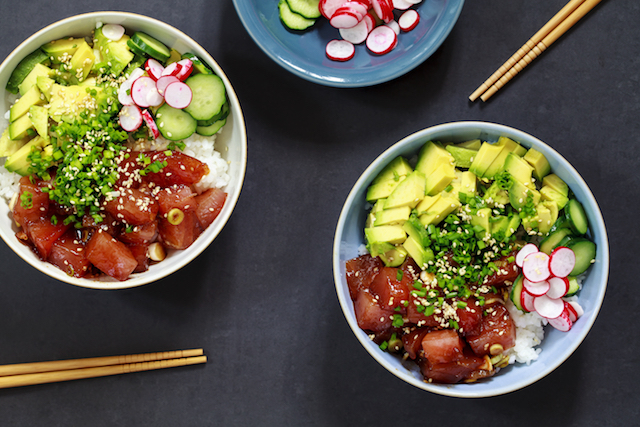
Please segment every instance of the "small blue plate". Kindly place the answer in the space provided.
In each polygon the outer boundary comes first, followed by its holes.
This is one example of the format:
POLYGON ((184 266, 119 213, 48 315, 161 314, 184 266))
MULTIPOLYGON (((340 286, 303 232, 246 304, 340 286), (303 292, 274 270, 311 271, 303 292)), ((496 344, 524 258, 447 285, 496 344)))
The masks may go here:
POLYGON ((326 44, 331 40, 340 38, 339 31, 331 26, 326 18, 321 17, 309 30, 297 32, 286 29, 279 19, 277 1, 253 0, 233 0, 237 12, 243 24, 251 36, 261 49, 277 63, 289 71, 305 79, 322 85, 338 87, 362 87, 376 85, 401 76, 418 66, 436 51, 450 33, 462 10, 464 0, 425 0, 415 7, 420 15, 420 22, 416 28, 408 32, 401 32, 398 37, 398 45, 389 53, 379 56, 370 52, 363 44, 357 46, 354 58, 345 62, 338 62, 328 59, 325 53, 326 44))

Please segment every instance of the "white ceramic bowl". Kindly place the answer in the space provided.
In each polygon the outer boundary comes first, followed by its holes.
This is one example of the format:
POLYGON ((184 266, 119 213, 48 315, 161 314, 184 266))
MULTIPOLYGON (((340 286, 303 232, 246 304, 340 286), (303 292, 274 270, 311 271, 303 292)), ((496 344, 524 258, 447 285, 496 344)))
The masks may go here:
POLYGON ((480 122, 455 122, 436 126, 419 131, 401 140, 380 155, 365 171, 357 181, 347 198, 339 219, 334 243, 333 260, 334 277, 339 300, 347 321, 357 338, 369 353, 384 367, 399 378, 419 388, 438 394, 456 397, 484 397, 500 395, 520 389, 533 383, 550 373, 567 359, 576 349, 584 339, 595 321, 604 298, 609 270, 609 251, 605 225, 597 203, 586 184, 579 174, 560 154, 543 142, 524 132, 502 125, 480 122), (359 247, 364 244, 364 227, 367 210, 365 196, 367 187, 384 166, 400 154, 410 159, 426 141, 430 140, 446 142, 460 142, 478 138, 484 141, 495 142, 501 135, 511 138, 528 148, 533 147, 544 154, 552 166, 552 170, 566 182, 584 207, 590 224, 590 236, 597 245, 597 256, 583 283, 583 288, 579 294, 579 302, 586 312, 568 332, 564 333, 547 326, 539 357, 529 365, 521 364, 511 365, 489 379, 470 384, 444 385, 424 382, 416 363, 402 363, 400 358, 382 350, 358 327, 345 276, 345 262, 359 255, 359 247))
MULTIPOLYGON (((149 17, 130 13, 116 12, 96 12, 74 16, 54 23, 34 34, 18 46, 0 65, 0 88, 4 88, 11 73, 22 58, 47 42, 69 36, 89 36, 98 23, 122 24, 129 34, 138 30, 149 34, 181 53, 192 52, 205 61, 225 83, 231 111, 225 127, 216 140, 216 148, 228 162, 230 181, 225 190, 228 194, 224 207, 218 217, 188 249, 181 251, 171 251, 165 260, 152 266, 146 272, 133 274, 128 280, 120 282, 108 277, 103 277, 96 279, 85 279, 70 277, 53 265, 42 261, 28 248, 19 242, 15 236, 16 229, 11 218, 8 207, 4 200, 0 200, 0 234, 6 243, 24 260, 40 271, 60 281, 84 287, 100 289, 117 289, 135 287, 153 282, 175 272, 190 262, 210 245, 228 221, 240 195, 245 173, 247 142, 245 123, 238 99, 228 79, 220 67, 208 53, 190 37, 170 25, 149 17)), ((0 97, 0 130, 8 125, 3 113, 10 107, 8 92, 4 91, 4 95, 0 97)))

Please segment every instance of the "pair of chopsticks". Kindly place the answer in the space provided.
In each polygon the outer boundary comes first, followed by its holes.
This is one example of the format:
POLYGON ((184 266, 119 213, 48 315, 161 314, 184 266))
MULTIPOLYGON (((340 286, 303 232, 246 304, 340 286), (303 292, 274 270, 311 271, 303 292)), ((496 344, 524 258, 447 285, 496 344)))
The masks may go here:
POLYGON ((474 101, 479 97, 484 101, 486 101, 531 62, 598 4, 602 0, 571 0, 508 60, 474 92, 470 95, 469 100, 474 101))
POLYGON ((164 352, 76 359, 16 364, 0 366, 0 388, 6 388, 98 377, 158 369, 206 363, 206 357, 201 349, 190 349, 164 352))

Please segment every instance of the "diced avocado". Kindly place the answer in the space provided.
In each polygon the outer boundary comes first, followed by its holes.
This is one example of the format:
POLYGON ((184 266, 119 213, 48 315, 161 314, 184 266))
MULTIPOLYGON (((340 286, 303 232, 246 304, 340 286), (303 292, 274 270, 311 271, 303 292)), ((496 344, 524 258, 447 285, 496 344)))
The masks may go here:
POLYGON ((95 56, 92 49, 86 41, 82 40, 82 41, 73 55, 70 61, 69 70, 77 82, 83 82, 89 74, 95 61, 95 56))
POLYGON ((534 187, 532 181, 531 182, 532 177, 533 167, 521 157, 513 153, 509 153, 505 161, 504 166, 504 170, 510 173, 514 180, 518 181, 528 187, 534 187))
POLYGON ((497 205, 505 205, 509 203, 509 194, 506 190, 502 189, 498 182, 494 181, 489 187, 484 194, 483 198, 489 206, 493 207, 497 205))
POLYGON ((502 150, 487 169, 485 172, 484 177, 488 178, 492 178, 503 170, 506 159, 509 153, 513 153, 519 156, 526 154, 526 149, 516 142, 509 138, 502 136, 498 140, 495 145, 502 147, 502 150))
POLYGON ((50 139, 49 138, 48 131, 48 109, 42 106, 36 105, 32 105, 29 110, 29 116, 34 127, 37 133, 46 140, 50 139))
POLYGON ((430 175, 426 176, 425 189, 426 194, 432 196, 444 190, 456 176, 455 173, 455 167, 449 163, 441 163, 439 167, 433 171, 430 175))
POLYGON ((376 217, 377 213, 383 210, 384 204, 386 200, 384 199, 380 199, 375 202, 375 203, 368 215, 367 218, 366 222, 365 227, 373 227, 376 217))
POLYGON ((421 202, 415 207, 416 214, 419 216, 428 212, 431 207, 441 198, 441 194, 437 194, 433 196, 425 196, 421 202))
POLYGON ((427 177, 430 175, 443 164, 448 164, 453 166, 454 162, 453 156, 439 143, 431 141, 429 141, 424 144, 419 153, 415 170, 423 173, 427 177))
POLYGON ((559 192, 554 188, 548 185, 544 185, 540 190, 541 197, 543 200, 550 201, 556 204, 559 210, 560 209, 564 208, 568 202, 568 197, 564 195, 559 192))
POLYGON ((17 151, 6 159, 4 167, 9 171, 17 173, 21 175, 27 175, 30 164, 27 158, 33 148, 40 150, 46 145, 46 141, 39 136, 37 136, 28 142, 17 151))
POLYGON ((420 268, 425 268, 429 262, 434 260, 435 258, 434 254, 432 249, 423 247, 418 240, 414 236, 410 235, 405 241, 402 246, 406 251, 411 258, 415 261, 420 268))
POLYGON ((430 243, 430 239, 428 233, 425 228, 419 220, 416 215, 411 215, 407 221, 403 225, 403 229, 409 237, 413 237, 419 245, 423 247, 427 247, 430 243))
POLYGON ((402 225, 409 217, 412 209, 408 206, 399 207, 390 209, 384 209, 376 214, 374 225, 375 226, 398 224, 402 225))
POLYGON ((497 144, 503 146, 508 152, 512 152, 520 157, 524 156, 527 151, 528 150, 517 142, 507 137, 502 136, 498 139, 497 144))
POLYGON ((487 142, 483 142, 479 150, 477 155, 474 159, 469 169, 472 172, 478 177, 480 178, 484 177, 485 173, 491 164, 502 151, 503 147, 493 144, 487 142))
POLYGON ((526 152, 523 158, 533 167, 533 175, 537 180, 541 181, 544 177, 550 173, 551 167, 548 161, 544 155, 540 152, 532 148, 526 152))
POLYGON ((38 77, 49 77, 53 76, 54 70, 40 63, 34 65, 34 67, 19 86, 19 92, 21 96, 24 96, 31 87, 37 84, 38 77))
POLYGON ((532 218, 524 218, 523 223, 525 229, 536 229, 543 234, 547 234, 555 221, 552 217, 550 211, 547 206, 542 203, 537 203, 536 208, 537 214, 532 218))
POLYGON ((509 201, 513 208, 519 211, 526 205, 529 197, 531 197, 532 202, 534 205, 538 203, 541 197, 540 193, 538 191, 531 188, 527 187, 522 183, 518 181, 514 181, 512 186, 509 191, 509 201))
POLYGON ((33 127, 31 120, 28 115, 25 114, 18 119, 11 123, 8 128, 9 130, 9 135, 12 140, 19 140, 24 138, 28 136, 29 132, 33 127))
POLYGON ((386 225, 384 226, 365 228, 365 236, 368 244, 370 245, 374 243, 381 243, 400 244, 407 238, 406 234, 401 225, 386 225))
POLYGON ((368 246, 368 250, 371 255, 371 256, 376 257, 380 255, 385 253, 385 252, 393 250, 395 247, 394 245, 386 242, 374 242, 368 246))
POLYGON ((455 146, 470 149, 477 151, 479 150, 483 142, 479 139, 473 139, 475 140, 471 140, 455 144, 455 146))
POLYGON ((492 217, 490 208, 482 208, 478 209, 476 213, 472 214, 471 223, 472 226, 482 228, 476 231, 476 236, 481 239, 485 239, 490 235, 491 231, 491 226, 490 221, 492 217))
POLYGON ((446 218, 449 214, 459 208, 461 204, 459 200, 452 197, 446 197, 442 196, 431 206, 427 212, 419 216, 420 222, 425 226, 432 224, 436 225, 446 218))
POLYGON ((491 218, 490 223, 490 235, 498 241, 503 241, 506 239, 508 230, 509 230, 510 221, 508 217, 503 215, 499 215, 491 218))
POLYGON ((548 186, 554 189, 561 194, 567 197, 569 193, 568 190, 568 185, 559 177, 555 174, 548 174, 543 178, 542 183, 543 186, 548 186))
POLYGON ((127 44, 130 37, 126 34, 122 36, 120 40, 116 41, 112 41, 104 36, 101 28, 97 28, 94 33, 94 47, 97 46, 102 58, 102 62, 107 64, 113 74, 119 75, 134 58, 134 55, 127 44))
POLYGON ((514 215, 510 218, 509 222, 505 237, 509 237, 515 233, 518 229, 521 223, 521 219, 519 215, 514 215))
POLYGON ((474 197, 476 195, 477 187, 477 177, 473 172, 469 171, 463 171, 460 180, 460 186, 458 192, 464 194, 468 198, 474 197))
POLYGON ((44 76, 38 76, 36 84, 38 88, 49 102, 51 98, 51 92, 52 88, 55 83, 54 79, 44 76))
POLYGON ((386 201, 384 207, 388 209, 396 207, 407 206, 413 208, 425 197, 425 186, 426 180, 424 174, 418 171, 415 171, 410 174, 402 181, 398 185, 389 196, 386 201))
POLYGON ((387 165, 382 170, 376 177, 371 184, 372 185, 387 181, 400 181, 402 177, 404 177, 414 171, 413 169, 405 158, 401 156, 398 156, 387 165))
POLYGON ((44 103, 44 96, 41 96, 41 93, 37 86, 32 86, 27 92, 27 93, 17 100, 14 105, 10 109, 10 122, 13 122, 27 113, 32 105, 40 105, 44 103))
POLYGON ((172 48, 170 50, 170 54, 165 64, 165 66, 170 64, 176 62, 180 61, 182 58, 181 54, 176 50, 172 48))
POLYGON ((555 202, 542 200, 541 202, 543 205, 549 209, 550 215, 551 224, 550 229, 556 223, 559 217, 559 208, 557 204, 555 202))
POLYGON ((10 139, 9 128, 6 128, 0 137, 0 157, 6 157, 11 155, 20 149, 27 141, 23 139, 14 140, 10 139))
POLYGON ((378 255, 383 262, 387 267, 396 267, 401 266, 408 254, 405 248, 401 246, 394 246, 392 245, 390 249, 386 251, 379 253, 378 255))
POLYGON ((48 59, 47 55, 39 48, 34 51, 21 60, 10 76, 6 86, 7 91, 14 94, 18 93, 19 86, 24 80, 35 66, 36 64, 45 63, 48 59))
POLYGON ((76 51, 81 43, 86 43, 84 39, 71 37, 63 39, 54 40, 40 47, 48 56, 52 63, 56 64, 68 62, 76 51))
POLYGON ((51 98, 49 104, 49 114, 51 118, 58 122, 62 120, 73 122, 78 116, 80 112, 87 110, 96 110, 98 103, 95 97, 90 94, 95 90, 96 96, 103 92, 103 88, 99 87, 85 87, 76 85, 68 86, 64 86, 57 84, 53 84, 51 90, 51 98))
POLYGON ((474 158, 477 154, 478 150, 471 149, 463 147, 456 145, 447 145, 446 150, 453 156, 455 163, 456 167, 463 168, 469 168, 474 158))
POLYGON ((397 181, 393 180, 389 180, 370 185, 367 190, 366 199, 369 203, 373 203, 377 200, 387 198, 395 189, 399 185, 400 181, 404 179, 404 177, 397 181))

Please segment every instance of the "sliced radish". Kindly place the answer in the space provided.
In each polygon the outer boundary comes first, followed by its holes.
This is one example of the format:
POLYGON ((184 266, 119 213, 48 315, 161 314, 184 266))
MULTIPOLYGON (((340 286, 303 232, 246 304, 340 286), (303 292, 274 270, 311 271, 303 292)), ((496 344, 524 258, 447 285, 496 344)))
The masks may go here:
POLYGON ((339 40, 335 39, 330 41, 326 46, 326 54, 329 59, 336 61, 346 61, 352 58, 355 54, 355 46, 351 42, 344 40, 339 40))
POLYGON ((131 97, 131 88, 133 81, 140 77, 144 75, 144 71, 140 68, 136 68, 131 71, 130 76, 120 86, 118 92, 118 98, 119 102, 123 105, 132 105, 135 103, 131 97))
POLYGON ((398 22, 394 20, 392 20, 385 24, 385 25, 391 28, 396 34, 396 36, 400 34, 400 28, 398 22))
POLYGON ((353 44, 359 44, 364 42, 368 36, 369 32, 366 20, 363 19, 357 24, 354 27, 348 28, 339 29, 339 33, 344 40, 349 42, 353 44))
POLYGON ((547 319, 550 325, 551 325, 559 331, 566 332, 570 330, 573 324, 572 319, 571 321, 570 316, 565 309, 560 315, 554 318, 547 319))
POLYGON ((191 102, 193 94, 191 88, 186 84, 182 82, 174 82, 167 86, 164 92, 164 97, 167 104, 174 108, 178 109, 182 109, 187 107, 191 102))
POLYGON ((569 302, 565 301, 565 310, 569 315, 570 320, 575 323, 579 317, 577 312, 575 309, 569 302))
POLYGON ((120 110, 119 115, 119 124, 125 131, 130 132, 137 130, 141 125, 143 120, 141 112, 139 108, 135 105, 126 105, 120 110))
POLYGON ((392 0, 393 7, 396 9, 402 10, 406 10, 413 6, 413 3, 410 2, 406 0, 392 0))
POLYGON ((182 66, 179 62, 175 62, 170 64, 166 67, 162 73, 162 76, 176 76, 180 73, 182 66))
POLYGON ((158 128, 151 114, 148 110, 144 109, 141 113, 142 118, 152 133, 152 134, 155 140, 156 139, 160 136, 160 133, 158 128))
POLYGON ((190 59, 186 58, 177 62, 181 67, 176 75, 176 77, 182 81, 186 80, 186 79, 191 73, 193 69, 193 63, 190 59))
POLYGON ((549 256, 543 252, 536 252, 528 255, 524 258, 522 269, 523 275, 532 282, 539 282, 547 279, 550 277, 549 262, 549 256))
POLYGON ((180 78, 179 80, 178 77, 174 76, 161 76, 156 83, 156 87, 158 92, 162 95, 164 96, 164 92, 167 86, 172 83, 176 82, 180 82, 180 78))
POLYGON ((371 32, 376 26, 376 24, 375 19, 371 13, 367 13, 363 18, 363 21, 366 23, 368 32, 371 32))
POLYGON ((551 277, 546 281, 549 283, 550 287, 546 295, 553 299, 561 298, 567 294, 569 287, 569 281, 565 278, 555 277, 551 277))
MULTIPOLYGON (((155 81, 150 77, 146 76, 142 76, 135 80, 132 85, 131 90, 131 96, 136 105, 140 107, 145 108, 150 106, 149 101, 149 96, 150 92, 157 92, 155 81)), ((153 99, 153 95, 151 98, 153 99)))
POLYGON ((398 20, 398 23, 402 31, 407 32, 413 30, 418 24, 420 20, 420 16, 417 11, 413 9, 409 9, 402 14, 398 20))
POLYGON ((147 73, 152 79, 157 81, 162 75, 164 70, 164 66, 159 62, 153 58, 149 58, 144 64, 144 68, 147 73))
POLYGON ((386 23, 387 23, 393 19, 393 6, 390 0, 372 0, 372 7, 377 16, 381 19, 386 23))
POLYGON ((552 319, 557 317, 561 315, 564 309, 564 301, 561 299, 552 299, 545 295, 543 295, 534 298, 533 304, 535 311, 543 317, 548 319, 552 319))
POLYGON ((374 53, 380 55, 390 52, 397 44, 397 35, 389 26, 382 25, 373 29, 369 34, 366 41, 366 45, 369 50, 374 53))
POLYGON ((119 41, 123 36, 125 32, 125 28, 123 26, 116 24, 106 24, 101 27, 102 33, 106 38, 112 41, 119 41))
POLYGON ((156 107, 161 105, 165 100, 163 95, 158 92, 157 87, 157 86, 153 85, 155 86, 148 90, 147 97, 147 102, 148 106, 152 107, 156 107))
POLYGON ((322 15, 327 19, 331 19, 335 11, 345 3, 345 0, 321 0, 319 4, 319 9, 322 15))
POLYGON ((341 11, 336 11, 330 20, 330 24, 335 28, 350 28, 354 26, 359 22, 361 18, 354 12, 350 9, 346 9, 341 11))
POLYGON ((346 1, 343 5, 342 7, 352 8, 357 13, 361 20, 368 12, 369 8, 362 3, 357 1, 346 1))
POLYGON ((578 318, 579 318, 584 314, 584 310, 577 301, 569 301, 568 304, 574 309, 576 313, 578 318))
POLYGON ((550 255, 549 267, 553 275, 559 277, 567 277, 575 267, 576 258, 573 250, 569 248, 562 246, 554 249, 550 255))
POLYGON ((406 0, 406 1, 415 5, 420 3, 423 1, 421 0, 406 0))
POLYGON ((532 282, 524 277, 523 282, 523 286, 527 292, 536 297, 544 295, 549 291, 550 287, 550 283, 546 280, 538 282, 532 282))
POLYGON ((515 260, 515 262, 517 266, 522 268, 523 264, 523 262, 526 256, 532 253, 539 252, 538 248, 535 244, 531 243, 527 243, 529 244, 524 245, 516 255, 515 260))
POLYGON ((523 289, 521 293, 521 305, 524 310, 528 312, 532 312, 535 311, 535 307, 533 306, 533 302, 535 298, 535 297, 528 292, 524 289, 523 289))

